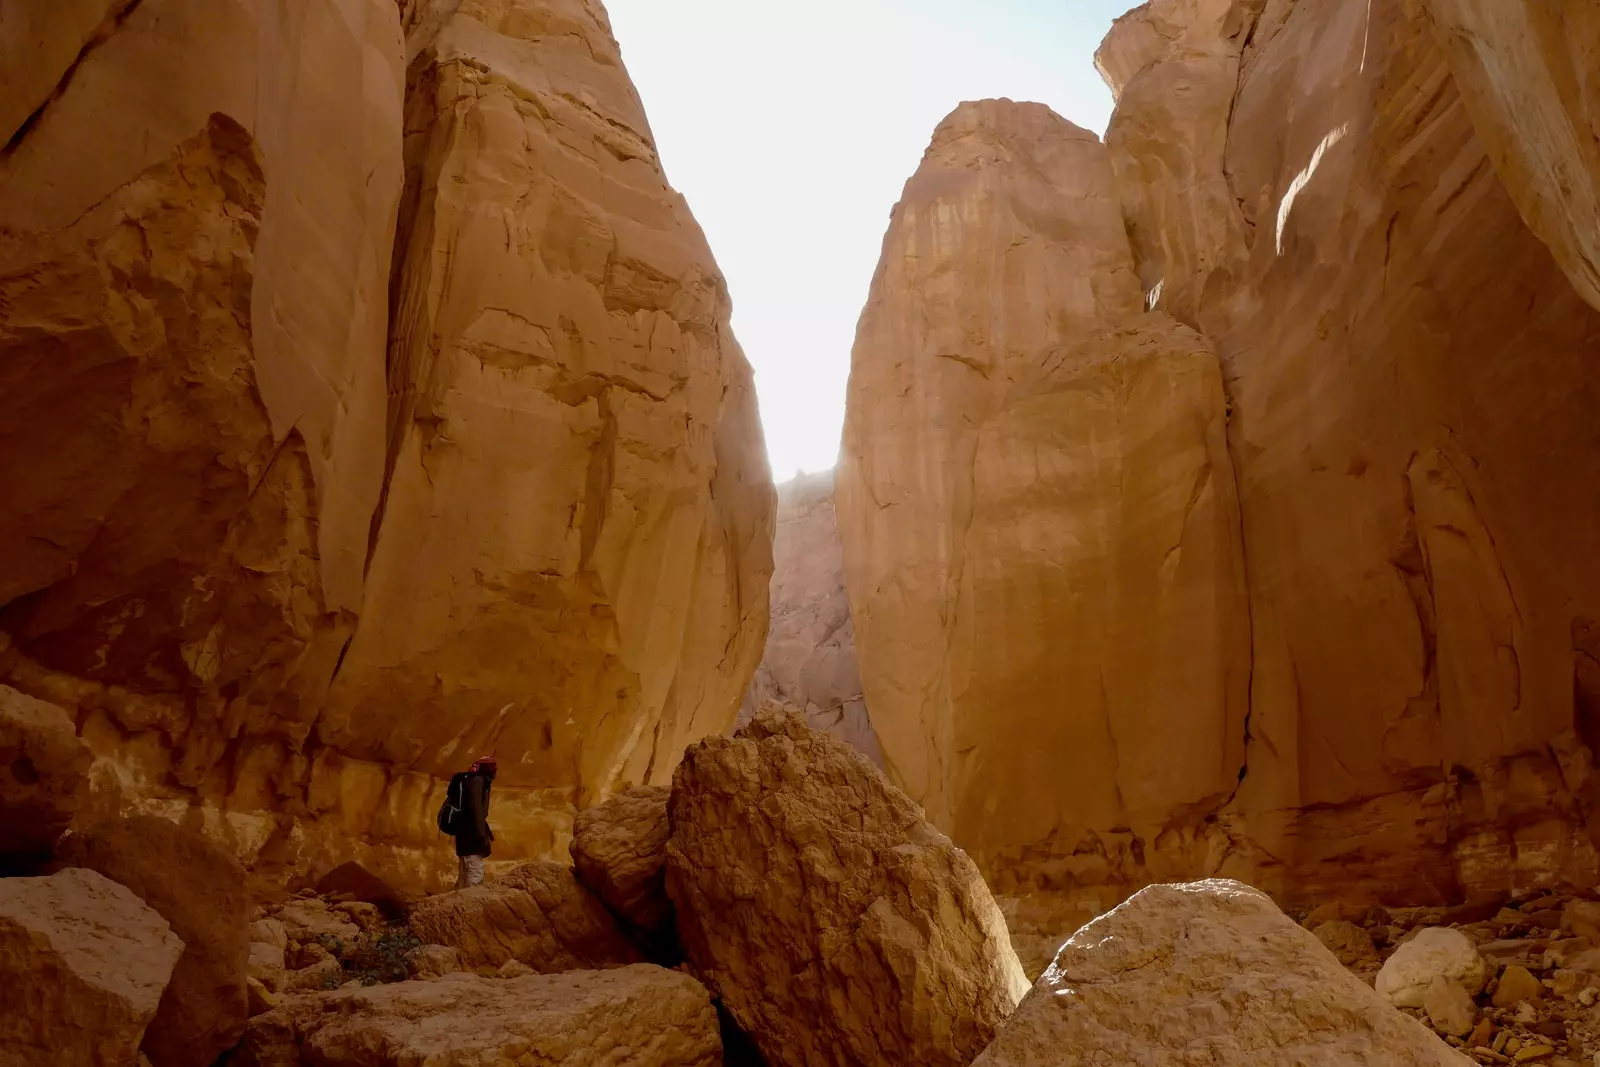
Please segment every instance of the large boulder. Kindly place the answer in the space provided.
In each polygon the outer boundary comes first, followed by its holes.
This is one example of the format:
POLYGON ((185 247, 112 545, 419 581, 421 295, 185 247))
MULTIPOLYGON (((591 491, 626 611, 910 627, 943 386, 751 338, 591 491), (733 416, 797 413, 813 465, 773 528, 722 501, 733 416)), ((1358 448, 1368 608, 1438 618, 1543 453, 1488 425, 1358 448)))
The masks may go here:
POLYGON ((11 1067, 49 1063, 58 1067, 126 1067, 134 1062, 141 1040, 185 946, 166 921, 128 889, 90 870, 69 869, 49 877, 0 879, 0 997, 0 1064, 11 1067))
POLYGON ((1315 936, 1290 920, 1263 894, 1238 882, 1216 879, 1187 884, 1151 886, 1076 932, 974 1067, 1048 1067, 1084 1063, 1176 1067, 1204 1062, 1209 1067, 1257 1067, 1264 1063, 1319 1067, 1464 1067, 1469 1063, 1417 1022, 1401 1014, 1340 964, 1315 936))
POLYGON ((385 880, 355 861, 347 861, 332 869, 320 878, 315 886, 317 894, 326 898, 367 903, 375 906, 385 919, 393 923, 405 922, 409 909, 407 898, 385 880))
POLYGON ((803 1067, 817 1063, 914 1063, 928 1067, 967 1067, 1027 987, 998 908, 971 859, 925 821, 921 810, 858 751, 833 736, 810 729, 799 715, 768 706, 731 738, 714 738, 689 748, 673 782, 666 880, 688 960, 774 1067, 803 1067))
POLYGON ((640 962, 642 957, 603 905, 578 883, 571 869, 545 860, 521 865, 497 882, 427 898, 413 909, 409 928, 422 942, 457 948, 462 964, 470 968, 491 971, 514 959, 544 974, 580 969, 610 967, 640 962))
POLYGON ((67 836, 58 849, 59 861, 74 867, 89 868, 127 887, 166 920, 185 946, 142 1045, 153 1067, 207 1067, 238 1040, 248 1016, 247 975, 250 959, 251 906, 243 869, 235 859, 197 833, 152 815, 102 823, 67 836))
POLYGON ((19 873, 48 859, 50 848, 67 828, 78 807, 91 759, 88 748, 78 739, 72 719, 62 708, 0 685, 0 873, 19 873))
POLYGON ((496 1067, 513 1064, 582 1067, 603 1063, 608 1067, 722 1067, 716 1016, 705 989, 687 976, 646 964, 608 971, 583 971, 500 980, 465 974, 449 974, 435 979, 305 997, 253 1020, 231 1064, 242 1067, 399 1067, 425 1063, 430 1067, 496 1067))
POLYGON ((628 789, 598 806, 581 812, 575 820, 570 848, 577 877, 621 918, 642 934, 658 936, 671 924, 672 907, 665 890, 665 854, 669 834, 668 809, 669 789, 647 786, 628 789))

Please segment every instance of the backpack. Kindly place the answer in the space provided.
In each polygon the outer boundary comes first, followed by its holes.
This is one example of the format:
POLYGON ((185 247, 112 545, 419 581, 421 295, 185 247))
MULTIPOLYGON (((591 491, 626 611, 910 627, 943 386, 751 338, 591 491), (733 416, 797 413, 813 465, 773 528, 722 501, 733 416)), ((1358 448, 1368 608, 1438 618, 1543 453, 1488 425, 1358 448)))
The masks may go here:
POLYGON ((460 817, 464 812, 465 800, 464 792, 465 782, 472 772, 464 771, 453 773, 447 788, 447 795, 439 810, 437 818, 439 830, 443 833, 453 837, 457 835, 459 829, 458 824, 460 817))

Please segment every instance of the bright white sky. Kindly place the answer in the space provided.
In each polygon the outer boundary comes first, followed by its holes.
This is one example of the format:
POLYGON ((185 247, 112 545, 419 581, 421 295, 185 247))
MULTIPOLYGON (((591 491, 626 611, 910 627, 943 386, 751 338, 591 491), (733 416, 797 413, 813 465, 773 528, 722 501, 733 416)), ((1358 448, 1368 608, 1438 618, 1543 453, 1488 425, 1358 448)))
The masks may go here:
POLYGON ((832 466, 837 454, 854 331, 877 261, 888 217, 939 121, 963 100, 1002 96, 1043 102, 1081 126, 1103 132, 1112 104, 1091 57, 1112 21, 1138 0, 627 0, 606 0, 624 60, 643 98, 669 179, 688 200, 727 279, 734 304, 733 326, 754 368, 773 474, 779 480, 832 466))

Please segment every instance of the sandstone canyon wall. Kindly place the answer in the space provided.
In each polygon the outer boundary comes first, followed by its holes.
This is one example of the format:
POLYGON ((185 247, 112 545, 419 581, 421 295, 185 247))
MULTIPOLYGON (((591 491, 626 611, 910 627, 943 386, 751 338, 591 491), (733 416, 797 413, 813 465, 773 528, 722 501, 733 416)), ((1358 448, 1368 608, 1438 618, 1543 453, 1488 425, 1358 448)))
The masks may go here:
POLYGON ((881 766, 881 755, 864 700, 844 576, 843 554, 834 513, 833 471, 802 475, 778 486, 777 524, 773 550, 774 570, 770 594, 770 628, 765 650, 740 710, 737 726, 749 722, 763 705, 771 701, 804 714, 809 725, 843 739, 881 766))
POLYGON ((1368 0, 1155 0, 1118 21, 1097 58, 1119 101, 1104 143, 1034 105, 967 103, 942 124, 895 212, 856 341, 837 505, 865 692, 889 770, 1013 900, 1013 926, 1055 937, 1149 881, 1222 873, 1247 878, 1287 899, 1462 900, 1597 876, 1592 827, 1600 564, 1600 427, 1600 320, 1592 300, 1593 140, 1548 132, 1592 129, 1593 15, 1570 4, 1565 36, 1530 5, 1368 0), (1537 122, 1502 122, 1524 99, 1538 101, 1537 122))
POLYGON ((428 882, 450 856, 431 823, 445 777, 485 749, 500 757, 500 855, 539 854, 562 846, 573 809, 626 782, 666 782, 686 740, 728 729, 765 637, 773 503, 748 368, 729 330, 727 291, 685 203, 669 188, 602 7, 591 0, 325 0, 288 6, 253 0, 86 0, 8 5, 0 29, 0 681, 69 708, 94 752, 98 810, 150 810, 200 823, 249 861, 310 874, 357 854, 398 882, 428 882))

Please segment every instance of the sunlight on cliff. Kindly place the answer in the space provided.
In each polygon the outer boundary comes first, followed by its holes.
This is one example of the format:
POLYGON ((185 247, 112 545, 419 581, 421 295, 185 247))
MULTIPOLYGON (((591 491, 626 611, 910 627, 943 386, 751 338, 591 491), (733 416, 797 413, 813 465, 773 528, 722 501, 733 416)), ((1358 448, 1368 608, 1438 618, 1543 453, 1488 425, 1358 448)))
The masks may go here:
POLYGON ((1281 256, 1283 252, 1283 238, 1289 216, 1297 198, 1309 183, 1320 166, 1326 152, 1341 141, 1349 133, 1349 124, 1342 124, 1329 132, 1315 150, 1308 164, 1294 179, 1281 202, 1278 214, 1276 238, 1276 253, 1281 256))

